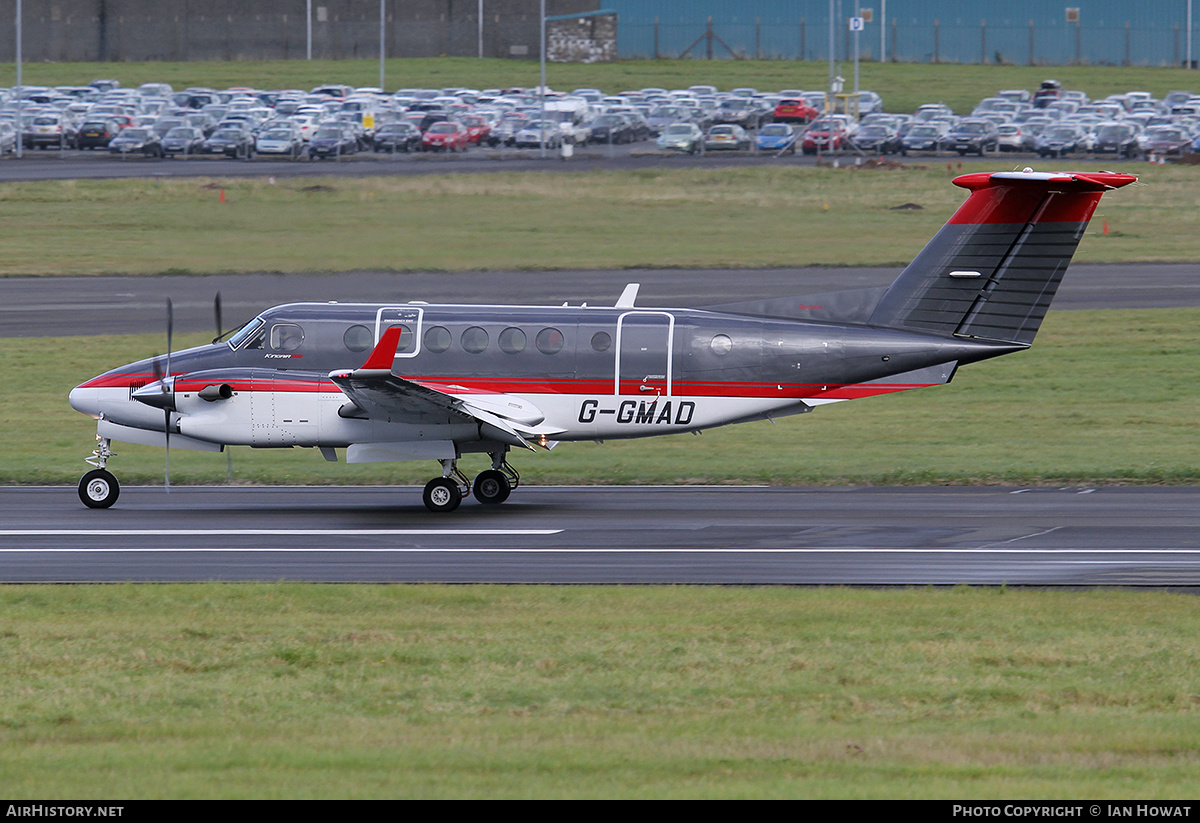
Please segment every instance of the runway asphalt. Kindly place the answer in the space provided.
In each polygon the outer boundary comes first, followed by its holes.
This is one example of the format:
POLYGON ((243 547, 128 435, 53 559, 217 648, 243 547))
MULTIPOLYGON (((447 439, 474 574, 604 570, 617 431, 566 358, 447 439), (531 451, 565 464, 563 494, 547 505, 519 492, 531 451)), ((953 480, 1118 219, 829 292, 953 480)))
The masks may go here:
POLYGON ((418 488, 173 488, 129 488, 109 511, 84 509, 71 488, 0 488, 0 578, 5 582, 234 581, 792 585, 985 585, 1190 587, 1200 585, 1200 488, 960 488, 540 487, 518 489, 504 506, 487 507, 468 501, 451 516, 426 512, 418 488))

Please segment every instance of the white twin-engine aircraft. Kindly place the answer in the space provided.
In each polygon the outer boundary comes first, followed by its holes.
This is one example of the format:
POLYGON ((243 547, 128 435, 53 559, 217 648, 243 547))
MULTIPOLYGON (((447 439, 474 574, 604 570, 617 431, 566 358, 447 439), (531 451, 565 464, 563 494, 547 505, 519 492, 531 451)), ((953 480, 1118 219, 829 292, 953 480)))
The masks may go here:
POLYGON ((122 366, 78 385, 69 395, 72 407, 97 419, 99 444, 79 485, 79 497, 88 507, 105 508, 116 502, 120 486, 108 467, 111 440, 218 452, 229 445, 275 448, 315 447, 331 462, 343 448, 347 462, 438 460, 442 471, 424 487, 424 503, 432 512, 452 512, 468 494, 485 504, 503 503, 520 478, 506 460, 510 449, 550 448, 558 442, 663 435, 806 412, 822 404, 946 383, 958 366, 1029 348, 1103 191, 1133 183, 1136 177, 1115 173, 1037 173, 1026 171, 968 174, 953 181, 971 193, 942 229, 890 287, 690 309, 638 307, 632 283, 612 307, 300 303, 269 308, 226 340, 122 366), (471 483, 456 465, 464 453, 487 453, 492 464, 471 483))

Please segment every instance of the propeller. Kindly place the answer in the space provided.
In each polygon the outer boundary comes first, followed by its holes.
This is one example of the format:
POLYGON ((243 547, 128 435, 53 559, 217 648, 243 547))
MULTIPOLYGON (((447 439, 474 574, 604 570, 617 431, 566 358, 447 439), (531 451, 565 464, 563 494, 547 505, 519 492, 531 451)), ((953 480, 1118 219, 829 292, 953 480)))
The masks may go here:
MULTIPOLYGON (((225 335, 223 331, 221 295, 219 291, 215 294, 214 301, 214 315, 216 332, 216 336, 212 342, 215 343, 219 342, 225 335)), ((226 445, 224 449, 227 459, 227 483, 232 485, 233 481, 232 454, 232 446, 226 445)))
POLYGON ((212 342, 216 343, 220 341, 224 335, 223 331, 222 314, 221 295, 219 291, 215 294, 214 303, 214 312, 216 335, 212 342))
MULTIPOLYGON (((167 314, 167 340, 166 363, 166 374, 160 385, 166 402, 168 392, 167 380, 171 378, 171 352, 173 344, 173 305, 171 299, 167 298, 166 304, 167 314)), ((164 478, 165 491, 170 492, 170 420, 173 398, 171 403, 164 402, 165 461, 164 478)), ((173 395, 173 383, 170 391, 173 395)))

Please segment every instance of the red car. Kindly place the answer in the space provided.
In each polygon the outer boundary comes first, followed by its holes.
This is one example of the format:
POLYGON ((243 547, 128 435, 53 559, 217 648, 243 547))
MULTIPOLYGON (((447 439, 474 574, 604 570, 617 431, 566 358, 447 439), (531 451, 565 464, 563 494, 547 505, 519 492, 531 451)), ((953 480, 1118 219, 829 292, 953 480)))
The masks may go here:
POLYGON ((802 150, 804 154, 816 154, 819 150, 825 152, 841 150, 848 143, 849 135, 844 125, 840 121, 826 119, 814 122, 803 135, 802 150))
POLYGON ((422 135, 422 151, 466 151, 469 144, 468 130, 455 121, 438 121, 430 126, 428 130, 422 135))
POLYGON ((487 120, 483 117, 478 115, 467 115, 462 118, 462 123, 467 129, 469 142, 473 144, 478 145, 489 140, 491 130, 491 126, 487 120))
POLYGON ((807 123, 815 119, 819 116, 818 110, 801 99, 795 98, 786 98, 780 100, 774 110, 773 121, 779 123, 807 123))

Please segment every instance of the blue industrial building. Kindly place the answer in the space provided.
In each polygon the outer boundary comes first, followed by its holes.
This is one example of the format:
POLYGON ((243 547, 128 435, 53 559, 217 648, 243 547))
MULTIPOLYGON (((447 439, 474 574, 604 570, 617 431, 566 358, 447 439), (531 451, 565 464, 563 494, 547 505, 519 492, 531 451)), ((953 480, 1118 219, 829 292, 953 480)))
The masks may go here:
MULTIPOLYGON (((861 58, 908 62, 1003 63, 1026 65, 1109 65, 1182 66, 1189 55, 1188 18, 1189 0, 1165 0, 1137 3, 1126 0, 1066 0, 1061 4, 1032 0, 834 0, 835 50, 840 59, 852 58, 854 43, 846 21, 861 9, 868 20, 858 38, 861 58)), ((796 59, 825 60, 829 57, 830 0, 604 0, 601 5, 618 13, 618 51, 620 58, 659 57, 796 59)), ((1194 38, 1192 61, 1200 60, 1200 38, 1194 38)), ((1200 21, 1200 0, 1196 0, 1193 38, 1200 21)))

